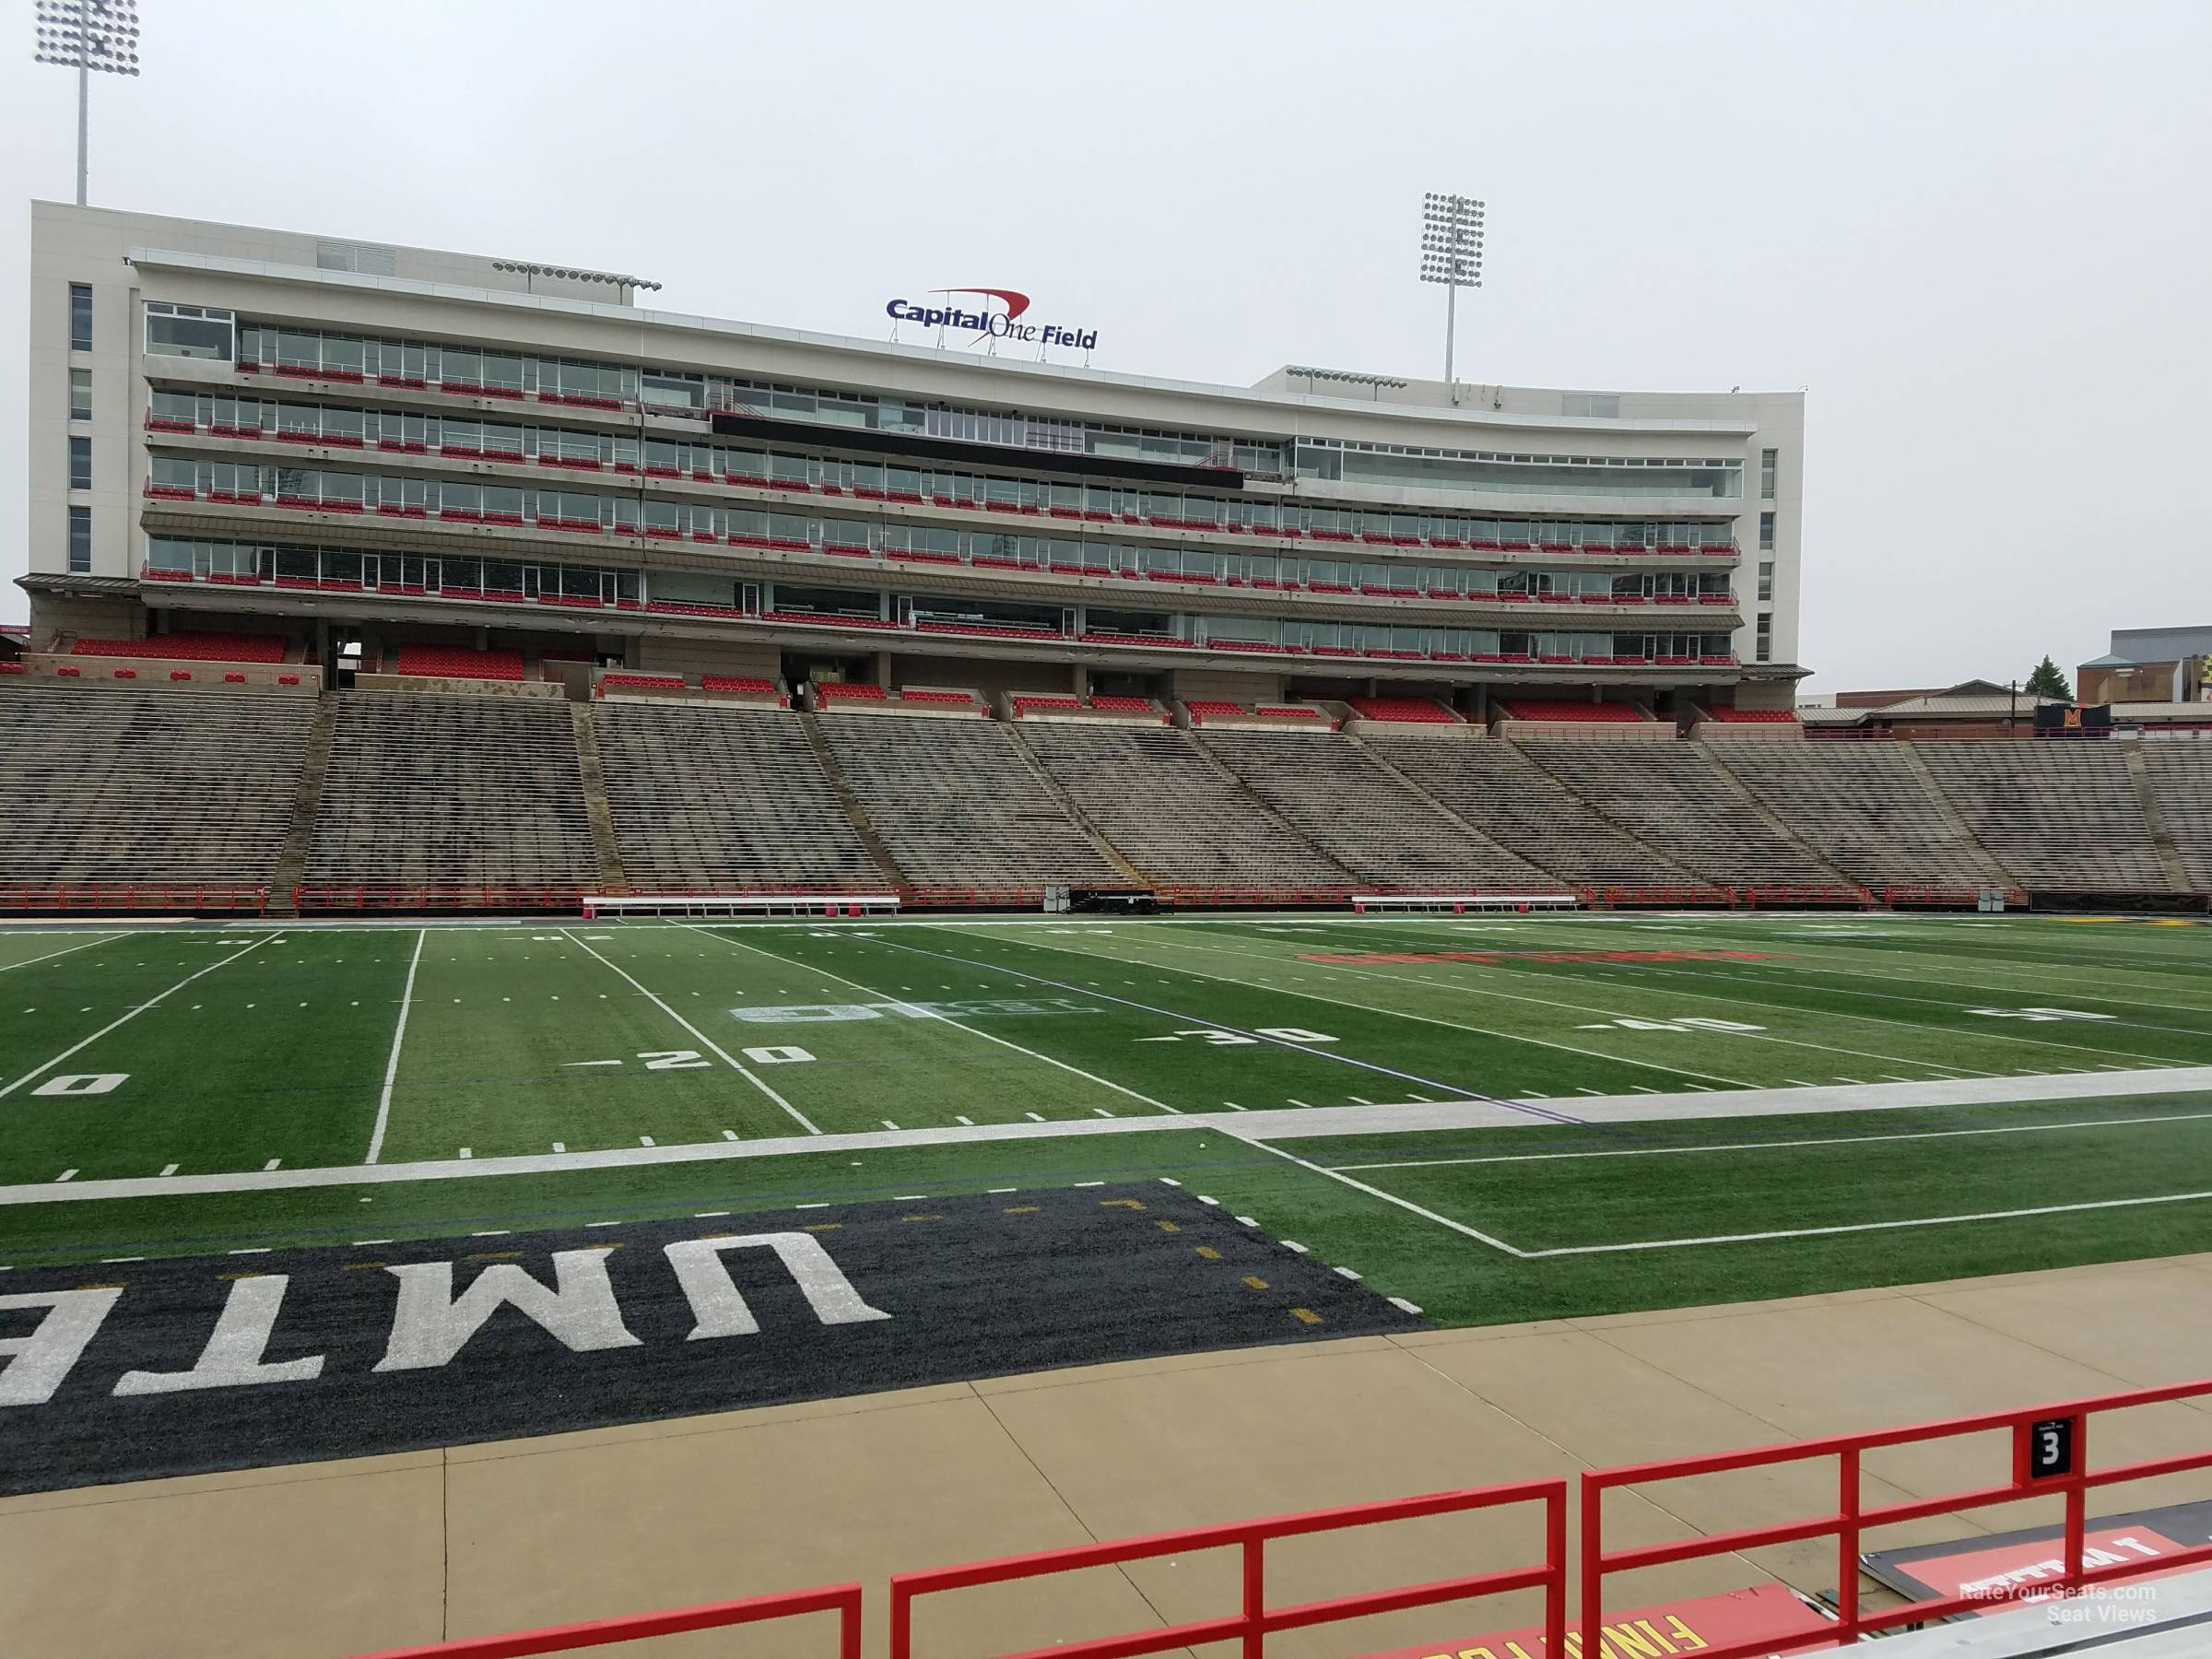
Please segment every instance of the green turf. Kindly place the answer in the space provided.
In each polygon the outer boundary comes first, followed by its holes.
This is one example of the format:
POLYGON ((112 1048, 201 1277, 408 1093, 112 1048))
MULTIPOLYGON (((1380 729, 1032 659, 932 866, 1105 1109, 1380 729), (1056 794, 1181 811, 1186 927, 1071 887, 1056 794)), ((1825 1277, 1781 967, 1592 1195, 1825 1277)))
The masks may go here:
POLYGON ((382 1120, 384 1163, 547 1156, 546 1172, 269 1191, 0 1204, 0 1263, 27 1264, 789 1205, 1147 1175, 1178 1178, 1449 1323, 1523 1319, 1785 1294, 2206 1248, 2212 1213, 2203 1202, 2144 1203, 2212 1188, 2212 1100, 2183 1093, 2097 1101, 2097 1072, 2212 1064, 2212 928, 2112 921, 1830 916, 1348 917, 1325 914, 1199 922, 976 919, 946 925, 588 925, 0 931, 0 1185, 35 1186, 362 1163, 382 1120), (880 1132, 1500 1096, 1569 1117, 1590 1096, 1679 1097, 1682 1110, 1738 1088, 2080 1074, 2083 1101, 1899 1111, 1283 1139, 1277 1149, 1317 1165, 1430 1164, 1352 1172, 1355 1180, 1513 1247, 1520 1256, 1220 1132, 1203 1129, 588 1169, 559 1167, 559 1153, 880 1132), (1934 1225, 1938 1217, 2100 1203, 2114 1207, 1934 1225), (1654 1250, 1603 1249, 1753 1231, 1798 1236, 1654 1250), (38 1093, 56 1078, 115 1077, 105 1092, 38 1093))

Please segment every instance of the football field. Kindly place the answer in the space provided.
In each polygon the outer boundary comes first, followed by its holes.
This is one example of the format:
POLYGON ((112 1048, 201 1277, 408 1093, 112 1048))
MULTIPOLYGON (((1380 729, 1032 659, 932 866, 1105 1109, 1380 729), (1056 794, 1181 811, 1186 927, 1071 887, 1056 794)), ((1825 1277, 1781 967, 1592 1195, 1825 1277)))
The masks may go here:
POLYGON ((1217 919, 987 918, 824 923, 26 927, 0 933, 0 1263, 11 1268, 420 1238, 1166 1179, 1440 1323, 1482 1323, 1764 1297, 2207 1248, 2212 1227, 2212 928, 2171 921, 1868 915, 1293 916, 1217 919))

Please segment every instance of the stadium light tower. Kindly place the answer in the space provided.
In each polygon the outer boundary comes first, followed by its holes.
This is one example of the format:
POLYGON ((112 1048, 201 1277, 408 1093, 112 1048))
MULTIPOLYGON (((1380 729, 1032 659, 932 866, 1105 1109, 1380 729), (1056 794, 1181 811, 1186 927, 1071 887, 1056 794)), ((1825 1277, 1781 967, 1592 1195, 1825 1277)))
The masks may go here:
POLYGON ((138 28, 135 0, 37 0, 36 62, 76 68, 77 76, 76 206, 87 206, 88 100, 89 74, 94 71, 136 76, 138 28))
POLYGON ((1420 280, 1447 287, 1447 331, 1444 377, 1453 404, 1459 402, 1453 377, 1456 296, 1458 287, 1480 288, 1486 206, 1478 199, 1453 194, 1430 193, 1424 194, 1420 280))

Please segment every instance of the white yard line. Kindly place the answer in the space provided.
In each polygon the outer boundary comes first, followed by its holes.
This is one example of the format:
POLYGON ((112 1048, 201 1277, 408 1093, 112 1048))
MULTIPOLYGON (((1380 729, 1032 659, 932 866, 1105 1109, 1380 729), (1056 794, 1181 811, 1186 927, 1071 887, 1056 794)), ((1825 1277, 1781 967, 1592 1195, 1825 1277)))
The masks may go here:
POLYGON ((1310 1172, 1320 1175, 1389 1204, 1509 1255, 1525 1259, 1534 1253, 1518 1248, 1491 1234, 1455 1220, 1382 1189, 1356 1180, 1334 1169, 1315 1163, 1234 1131, 1225 1131, 1229 1137, 1271 1154, 1310 1172))
POLYGON ((418 942, 407 972, 371 1134, 364 1162, 372 1165, 378 1162, 387 1130, 392 1098, 418 971, 428 932, 426 928, 418 931, 418 942))
POLYGON ((2212 1112, 2136 1118, 2089 1120, 1855 1136, 1819 1137, 1781 1141, 1719 1143, 1571 1152, 1509 1154, 1327 1166, 1334 1171, 1361 1171, 1630 1157, 1675 1156, 1797 1149, 1945 1138, 2112 1128, 2171 1123, 2212 1120, 2212 1112))
MULTIPOLYGON (((178 1194, 269 1191, 442 1180, 928 1146, 1198 1130, 1268 1141, 1347 1135, 1528 1127, 1529 1117, 1512 1102, 1459 1100, 1359 1106, 1057 1120, 770 1138, 381 1165, 351 1165, 0 1186, 0 1206, 178 1194)), ((1931 1079, 1920 1083, 1618 1096, 1576 1102, 1584 1121, 1591 1124, 1833 1113, 2168 1095, 2212 1090, 2212 1066, 2114 1074, 2068 1074, 1995 1079, 1931 1079)))
MULTIPOLYGON (((1473 1034, 1479 1034, 1654 1072, 1738 1088, 1756 1087, 1742 1080, 1614 1054, 1584 1047, 1407 1011, 1353 1002, 1342 995, 1304 991, 1253 981, 1226 973, 1210 972, 1176 963, 1151 963, 1155 966, 1170 966, 1175 973, 1221 983, 1369 1012, 1473 1034)), ((1095 958, 1098 953, 1037 940, 1022 940, 1024 946, 1095 958)), ((996 923, 967 923, 964 927, 991 926, 996 923)), ((1220 1024, 1198 1016, 1200 1023, 1220 1024)), ((1211 948, 1182 945, 1182 948, 1211 948)), ((1241 957, 1247 953, 1228 952, 1241 957)))
MULTIPOLYGON (((936 1012, 925 1005, 905 1002, 879 989, 807 963, 806 970, 872 996, 882 996, 903 1011, 925 1017, 1047 1065, 1171 1115, 1180 1115, 1180 1110, 1113 1081, 936 1012)), ((794 961, 727 936, 712 928, 686 924, 690 930, 708 934, 724 944, 770 959, 780 966, 793 966, 794 961)))
POLYGON ((10 971, 57 958, 124 936, 118 933, 111 933, 63 949, 47 953, 43 955, 0 966, 0 972, 10 971))
POLYGON ((594 949, 592 946, 566 928, 559 930, 566 938, 618 973, 659 1008, 787 1113, 811 1135, 819 1135, 823 1132, 759 1077, 724 1050, 721 1046, 610 959, 594 949))
POLYGON ((2194 1192, 2132 1198, 2112 1199, 2003 1210, 1689 1238, 1560 1247, 1515 1253, 1530 1259, 1604 1253, 1653 1251, 1880 1231, 2176 1204, 2212 1199, 2212 1192, 2194 1192))
POLYGON ((0 1097, 4 1097, 54 1068, 71 1057, 159 1004, 176 992, 260 947, 276 935, 272 935, 257 940, 220 960, 193 973, 40 1065, 0 1088, 0 1097))

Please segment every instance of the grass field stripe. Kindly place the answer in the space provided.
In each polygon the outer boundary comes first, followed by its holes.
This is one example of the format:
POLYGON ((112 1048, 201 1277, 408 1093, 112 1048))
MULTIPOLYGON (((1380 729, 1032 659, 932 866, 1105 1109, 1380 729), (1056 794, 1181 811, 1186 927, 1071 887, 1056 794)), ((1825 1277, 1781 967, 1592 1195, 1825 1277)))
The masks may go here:
POLYGON ((265 935, 233 954, 194 972, 127 1012, 116 1019, 0 1089, 0 1097, 4 1097, 57 1066, 76 1053, 157 1006, 185 986, 236 961, 270 942, 265 935))
MULTIPOLYGON (((1238 985, 1241 988, 1347 1007, 1461 1031, 1495 1037, 1618 1065, 1736 1088, 1759 1087, 1743 1080, 1625 1056, 1617 1056, 1585 1047, 1408 1011, 1353 1002, 1341 995, 1299 990, 1249 980, 1229 973, 1211 972, 1178 964, 1160 964, 1172 966, 1175 971, 1186 976, 1238 985)), ((1387 1074, 1465 1098, 1488 1100, 1540 1116, 1544 1114, 1519 1102, 1459 1090, 1454 1087, 1417 1078, 1406 1078, 1404 1074, 1387 1074)), ((1088 955, 1076 947, 1024 939, 1024 946, 1088 955)), ((1268 959, 1246 952, 1228 951, 1223 953, 1252 961, 1264 962, 1268 959)), ((1214 949, 1180 941, 1170 941, 1175 947, 1189 949, 1214 949)), ((1300 1053, 1319 1053, 1320 1050, 1286 1045, 1298 1048, 1300 1053)), ((1574 1123, 1579 1121, 1561 1117, 1558 1121, 1574 1123)), ((1220 1025, 1218 1021, 1206 1020, 1207 1024, 1220 1025)), ((1152 1008, 1151 1012, 1168 1012, 1152 1008)))
POLYGON ((2124 1127, 2212 1120, 2212 1112, 2136 1118, 2088 1120, 1854 1136, 1823 1137, 1750 1143, 1719 1143, 1568 1152, 1487 1155, 1411 1160, 1334 1165, 1328 1167, 1347 1172, 1614 1158, 1780 1150, 1962 1137, 2124 1127))
POLYGON ((406 976, 370 1142, 364 1159, 369 1165, 378 1162, 388 1128, 390 1107, 418 971, 429 929, 420 929, 406 976))
POLYGON ((560 933, 572 943, 624 978, 633 987, 787 1113, 811 1135, 819 1135, 823 1132, 783 1097, 706 1035, 618 965, 565 928, 560 933))
POLYGON ((124 936, 120 932, 100 935, 84 943, 0 967, 0 972, 9 971, 55 959, 124 936))
MULTIPOLYGON (((2165 1057, 2109 1046, 2077 1042, 2006 1029, 1997 1021, 1987 1022, 1989 1027, 1934 1025, 1838 1009, 1812 1009, 1787 1003, 1773 1003, 1735 994, 1709 991, 1693 994, 1730 1006, 1757 1007, 1822 1018, 1877 1024, 1919 1031, 1943 1031, 1971 1038, 2070 1050, 2157 1064, 2165 1057)), ((1784 982, 1755 976, 1765 964, 1721 965, 1709 970, 1653 964, 1640 967, 1637 974, 1714 983, 1781 987, 1784 982)), ((1971 1004, 1857 989, 1807 984, 1803 988, 1838 996, 1906 1002, 1965 1014, 1971 1004)), ((1488 971, 1517 975, 1521 980, 1560 980, 1602 986, 1633 986, 1630 981, 1565 972, 1531 973, 1501 962, 1488 971)), ((2114 1018, 2111 1028, 2155 1031, 2212 1041, 2212 1030, 2193 1030, 2114 1018)), ((2082 994, 2044 984, 2035 994, 2076 1001, 2128 1004, 2127 999, 2082 994)), ((1872 976, 1873 971, 1841 969, 1807 962, 1801 968, 1774 965, 1771 971, 1785 974, 1858 973, 1872 976)), ((2018 988, 1982 986, 2006 997, 2023 994, 2018 988)), ((1430 934, 1426 939, 1439 943, 1456 943, 1430 934)), ((1937 1063, 1906 1060, 1910 1064, 1927 1065, 1937 1063)))
MULTIPOLYGON (((1534 1004, 1563 1011, 1600 1014, 1615 1018, 1646 1018, 1618 1009, 1512 993, 1464 978, 1454 979, 1391 973, 1362 966, 1347 964, 1318 964, 1332 972, 1345 973, 1396 983, 1422 986, 1453 994, 1534 1004)), ((1764 1032, 1731 1033, 1739 1039, 1876 1059, 1893 1064, 1908 1064, 1940 1072, 1988 1075, 1972 1068, 1886 1053, 1877 1053, 1764 1032)), ((1218 947, 1185 946, 1260 961, 1277 960, 1255 953, 1218 947)), ((1521 975, 1522 979, 1567 979, 1588 984, 1616 984, 1619 982, 1594 982, 1571 975, 1521 975)), ((1484 970, 1489 975, 1512 974, 1510 963, 1484 970)), ((1709 1074, 1682 1073, 1686 1075, 1711 1078, 1709 1074)))
POLYGON ((2035 1218, 2212 1200, 2212 1190, 2131 1198, 2089 1201, 1994 1211, 1670 1240, 1559 1247, 1516 1253, 1534 1259, 1606 1253, 1641 1252, 1839 1235, 2035 1218))
MULTIPOLYGON (((906 1003, 893 997, 888 1000, 906 1012, 928 1018, 978 1038, 1019 1053, 1152 1107, 1169 1115, 1181 1115, 1180 1110, 1138 1091, 1058 1059, 954 1019, 922 1004, 906 1003)), ((791 965, 789 959, 736 940, 711 927, 692 927, 693 931, 704 933, 731 947, 763 956, 782 965, 791 965)), ((871 996, 888 996, 886 992, 826 970, 813 967, 810 971, 871 996)), ((880 940, 888 947, 897 949, 910 948, 880 940)))
POLYGON ((1274 1146, 1230 1130, 1222 1131, 1230 1138, 1272 1155, 1296 1166, 1382 1201, 1512 1256, 1525 1259, 1532 1254, 1486 1232, 1366 1182, 1359 1182, 1337 1171, 1302 1159, 1274 1146))

